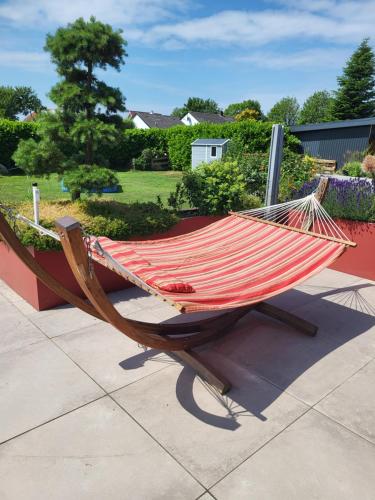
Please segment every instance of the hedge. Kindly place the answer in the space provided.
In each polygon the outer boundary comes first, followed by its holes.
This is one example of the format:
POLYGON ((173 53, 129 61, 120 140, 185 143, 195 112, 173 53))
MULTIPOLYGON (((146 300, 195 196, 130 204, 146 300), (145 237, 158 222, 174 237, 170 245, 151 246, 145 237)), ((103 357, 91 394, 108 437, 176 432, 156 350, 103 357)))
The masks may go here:
MULTIPOLYGON (((126 130, 122 140, 112 152, 111 168, 119 168, 130 167, 132 158, 138 157, 145 148, 152 148, 156 150, 161 154, 167 153, 173 170, 189 170, 191 163, 191 143, 197 138, 221 138, 236 139, 248 145, 248 152, 265 152, 269 150, 271 136, 272 124, 267 122, 246 121, 221 124, 204 123, 193 126, 177 126, 167 129, 140 129, 126 130)), ((285 147, 292 151, 298 151, 301 142, 286 129, 285 134, 285 147)))
MULTIPOLYGON (((248 145, 248 152, 267 152, 270 144, 272 124, 267 122, 246 121, 221 124, 204 123, 193 126, 184 126, 180 125, 167 129, 125 129, 122 136, 115 146, 103 148, 101 152, 108 160, 109 167, 116 169, 122 169, 131 168, 133 158, 138 157, 144 149, 149 148, 154 149, 159 155, 168 154, 171 165, 174 170, 186 170, 190 168, 191 162, 191 143, 198 138, 222 138, 235 139, 248 145)), ((29 123, 0 119, 0 162, 8 167, 14 165, 11 157, 20 139, 26 139, 36 135, 36 123, 29 123)), ((285 147, 292 151, 298 151, 300 141, 285 128, 285 147)))
POLYGON ((32 122, 26 122, 4 119, 0 119, 0 163, 6 166, 7 168, 11 168, 15 165, 11 157, 16 149, 19 141, 22 139, 28 139, 36 136, 36 124, 32 122))

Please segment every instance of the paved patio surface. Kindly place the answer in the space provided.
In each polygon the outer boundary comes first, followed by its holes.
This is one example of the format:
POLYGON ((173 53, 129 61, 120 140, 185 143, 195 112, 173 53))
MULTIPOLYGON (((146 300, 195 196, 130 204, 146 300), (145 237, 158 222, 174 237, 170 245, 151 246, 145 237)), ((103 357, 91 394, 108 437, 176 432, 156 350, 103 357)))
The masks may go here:
MULTIPOLYGON (((203 354, 233 382, 234 387, 227 396, 220 396, 191 371, 162 352, 145 350, 111 327, 71 307, 66 306, 38 313, 0 281, 0 500, 97 500, 199 499, 271 500, 350 499, 375 500, 375 283, 328 269, 297 288, 276 298, 272 302, 320 325, 319 334, 313 339, 258 313, 250 313, 234 327, 232 333, 204 350, 203 354)), ((174 309, 134 288, 110 295, 122 313, 146 321, 179 321, 174 309)))

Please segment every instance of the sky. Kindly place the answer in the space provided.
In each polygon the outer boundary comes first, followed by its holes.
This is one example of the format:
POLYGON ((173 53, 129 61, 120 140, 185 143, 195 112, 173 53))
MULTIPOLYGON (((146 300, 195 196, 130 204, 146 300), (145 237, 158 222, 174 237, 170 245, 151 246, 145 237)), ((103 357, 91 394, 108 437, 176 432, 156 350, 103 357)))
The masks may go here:
MULTIPOLYGON (((228 104, 252 98, 259 100, 266 113, 279 98, 293 95, 301 103, 316 90, 334 90, 345 62, 362 40, 374 34, 375 18, 375 0, 150 0, 0 0, 0 85, 28 85, 35 90, 45 105, 53 107, 47 96, 49 89, 58 80, 48 54, 43 49, 46 35, 81 16, 86 19, 91 15, 123 31, 123 35, 128 42, 126 63, 120 73, 110 69, 102 76, 108 84, 119 87, 125 96, 128 110, 151 111, 169 114, 176 106, 182 106, 189 96, 212 98, 224 109, 228 104)), ((374 47, 375 37, 369 41, 374 47)))

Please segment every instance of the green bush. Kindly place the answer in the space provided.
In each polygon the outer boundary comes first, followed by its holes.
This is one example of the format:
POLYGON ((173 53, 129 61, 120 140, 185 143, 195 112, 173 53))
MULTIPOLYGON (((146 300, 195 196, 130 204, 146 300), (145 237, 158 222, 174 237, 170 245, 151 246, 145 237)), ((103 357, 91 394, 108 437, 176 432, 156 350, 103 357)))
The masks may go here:
POLYGON ((341 169, 338 173, 339 173, 346 176, 359 177, 366 177, 366 175, 363 171, 362 169, 362 165, 361 161, 350 161, 352 162, 347 162, 341 169))
POLYGON ((64 159, 64 155, 56 144, 48 139, 44 139, 38 142, 35 139, 31 138, 26 140, 21 140, 17 149, 13 154, 12 158, 17 166, 23 170, 26 174, 39 176, 48 175, 55 172, 61 172, 63 167, 64 159))
POLYGON ((317 172, 315 166, 314 160, 311 156, 297 154, 289 151, 284 151, 283 159, 281 169, 279 192, 279 200, 284 201, 289 198, 292 192, 299 189, 307 182, 314 178, 317 172))
POLYGON ((0 119, 0 163, 9 168, 14 167, 14 161, 11 159, 13 154, 17 148, 18 144, 21 139, 28 139, 36 137, 36 133, 37 127, 35 123, 31 122, 22 122, 14 120, 0 119))
MULTIPOLYGON (((315 174, 314 160, 310 157, 301 155, 285 149, 281 168, 279 188, 279 200, 283 201, 290 196, 291 192, 300 188, 306 182, 313 178, 315 174)), ((239 167, 246 183, 247 191, 259 197, 264 200, 265 196, 268 172, 268 165, 269 157, 268 153, 261 153, 259 152, 251 153, 244 152, 238 155, 237 159, 239 167)))
MULTIPOLYGON (((45 227, 55 230, 54 221, 58 218, 66 215, 70 215, 80 221, 86 232, 96 236, 105 236, 114 240, 126 240, 135 236, 145 236, 151 234, 164 232, 178 222, 177 215, 166 209, 160 207, 155 203, 143 203, 125 204, 111 200, 87 199, 80 201, 72 202, 68 201, 50 202, 44 202, 40 204, 41 224, 45 227)), ((26 246, 33 246, 37 249, 42 250, 61 249, 60 244, 51 238, 41 235, 36 231, 21 222, 17 222, 17 231, 22 243, 26 246)), ((27 217, 32 218, 33 210, 31 202, 19 204, 15 209, 27 217)))
POLYGON ((185 187, 187 196, 191 206, 198 208, 200 214, 206 215, 211 214, 224 214, 232 210, 234 211, 243 209, 252 208, 260 205, 260 200, 247 192, 245 179, 236 161, 222 161, 218 160, 207 164, 202 164, 195 169, 186 173, 183 178, 183 182, 185 187))
POLYGON ((134 161, 133 165, 135 169, 140 170, 153 170, 153 160, 154 160, 160 157, 160 153, 156 150, 152 148, 147 148, 142 151, 142 152, 140 156, 134 159, 134 161))
POLYGON ((90 194, 94 192, 99 196, 101 196, 103 187, 114 187, 119 184, 119 180, 112 170, 95 165, 81 165, 77 168, 69 171, 64 174, 64 184, 69 190, 71 194, 72 200, 78 199, 82 193, 90 194))

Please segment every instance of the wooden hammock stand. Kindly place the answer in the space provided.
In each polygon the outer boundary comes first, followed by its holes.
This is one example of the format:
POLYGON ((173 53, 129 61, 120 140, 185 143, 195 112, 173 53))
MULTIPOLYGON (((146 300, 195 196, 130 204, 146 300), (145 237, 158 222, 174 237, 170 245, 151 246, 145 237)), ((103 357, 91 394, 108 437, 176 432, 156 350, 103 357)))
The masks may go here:
MULTIPOLYGON (((82 229, 78 221, 70 217, 64 217, 56 221, 56 226, 66 258, 76 279, 87 298, 88 302, 67 289, 44 269, 22 244, 6 220, 4 215, 0 212, 0 234, 5 243, 13 250, 18 257, 37 277, 41 281, 57 295, 79 309, 111 324, 121 332, 135 341, 148 347, 171 352, 185 363, 189 365, 210 384, 219 390, 222 395, 231 388, 231 384, 215 367, 211 366, 193 349, 226 334, 234 324, 251 310, 255 310, 280 321, 299 330, 307 335, 314 336, 317 332, 316 326, 296 316, 273 305, 263 302, 230 310, 210 318, 178 324, 153 324, 126 318, 119 313, 109 300, 89 263, 87 251, 84 243, 82 229)), ((319 200, 323 199, 329 180, 323 178, 316 194, 319 200)), ((310 228, 304 228, 306 232, 310 228)))

